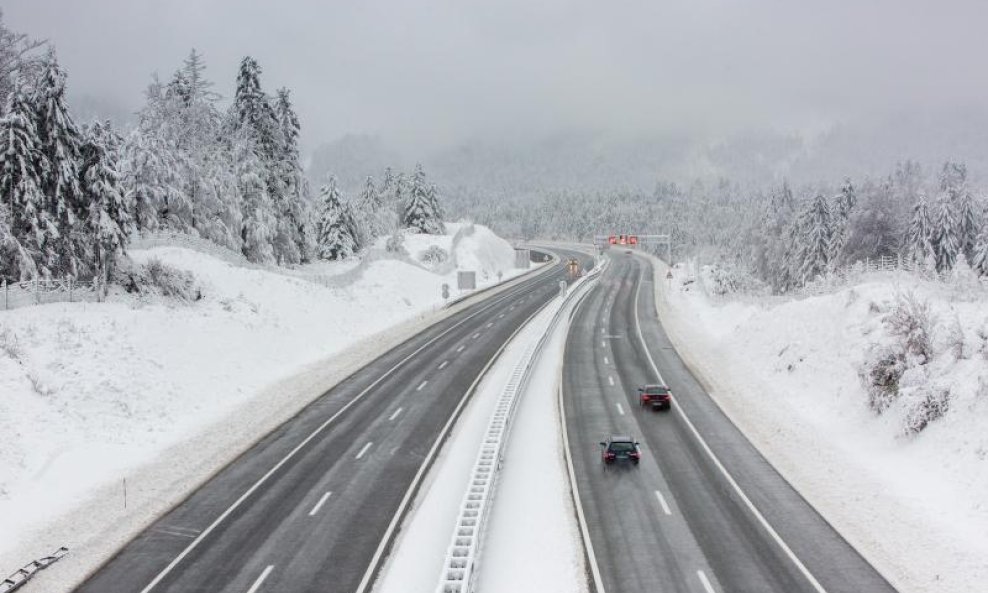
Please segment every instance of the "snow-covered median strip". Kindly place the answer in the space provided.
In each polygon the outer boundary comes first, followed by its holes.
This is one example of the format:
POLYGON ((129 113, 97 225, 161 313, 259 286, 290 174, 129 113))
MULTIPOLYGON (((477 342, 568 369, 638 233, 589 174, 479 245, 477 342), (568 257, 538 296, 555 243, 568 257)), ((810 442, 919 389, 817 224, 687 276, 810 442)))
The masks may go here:
POLYGON ((984 351, 978 351, 978 328, 988 323, 983 296, 958 294, 953 287, 903 275, 884 275, 834 293, 801 300, 773 299, 712 303, 690 282, 685 269, 674 269, 672 279, 665 279, 667 267, 656 259, 656 305, 665 329, 679 352, 730 418, 800 493, 900 591, 942 593, 982 590, 988 576, 988 454, 988 434, 985 430, 988 408, 982 393, 988 393, 984 351), (951 409, 916 435, 903 432, 908 416, 893 407, 880 416, 868 409, 868 395, 859 374, 873 345, 889 343, 884 320, 902 294, 911 293, 928 303, 941 322, 934 331, 933 359, 921 368, 922 376, 903 375, 902 392, 923 382, 950 391, 951 409), (956 326, 968 350, 950 353, 956 326))
POLYGON ((464 592, 475 588, 489 591, 576 592, 585 590, 583 559, 561 455, 542 454, 532 459, 531 448, 559 453, 559 424, 554 401, 555 387, 566 331, 555 324, 560 311, 569 300, 558 299, 542 310, 510 343, 478 389, 429 476, 376 587, 376 593, 404 593, 410 591, 464 592), (540 476, 538 492, 532 492, 532 475, 540 476), (519 562, 518 553, 532 553, 527 560, 519 562), (554 550, 550 558, 544 554, 545 549, 554 550), (480 548, 485 557, 479 562, 480 548))

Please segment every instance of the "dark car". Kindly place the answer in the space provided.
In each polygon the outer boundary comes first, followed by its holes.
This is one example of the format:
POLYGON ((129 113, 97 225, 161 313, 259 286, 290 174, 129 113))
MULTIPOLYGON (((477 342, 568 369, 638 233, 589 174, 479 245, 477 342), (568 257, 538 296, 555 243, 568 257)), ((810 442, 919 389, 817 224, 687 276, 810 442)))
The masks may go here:
POLYGON ((605 465, 609 465, 619 462, 629 461, 635 465, 639 463, 641 455, 638 443, 632 437, 622 436, 612 436, 606 441, 601 441, 600 445, 602 449, 602 461, 605 465))
POLYGON ((671 391, 666 385, 645 385, 638 388, 640 407, 643 408, 647 406, 654 410, 667 410, 671 409, 672 396, 671 391))

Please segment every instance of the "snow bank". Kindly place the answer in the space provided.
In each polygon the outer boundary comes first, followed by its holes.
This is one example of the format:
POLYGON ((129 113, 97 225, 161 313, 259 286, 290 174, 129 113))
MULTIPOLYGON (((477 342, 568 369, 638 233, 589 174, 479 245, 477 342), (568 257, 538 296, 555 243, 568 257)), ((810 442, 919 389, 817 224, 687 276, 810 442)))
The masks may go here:
MULTIPOLYGON (((988 294, 980 290, 960 290, 955 286, 929 282, 904 274, 880 274, 833 293, 801 300, 768 298, 745 302, 710 302, 684 268, 676 267, 673 279, 656 281, 657 304, 663 323, 681 354, 708 385, 719 404, 779 470, 855 546, 903 592, 968 592, 983 589, 988 577, 988 457, 988 294), (870 409, 866 386, 859 372, 872 352, 896 341, 884 320, 904 294, 928 303, 933 316, 933 360, 915 367, 898 383, 902 396, 880 416, 870 409), (950 392, 949 411, 917 434, 904 430, 906 417, 917 404, 914 391, 929 387, 950 392), (964 350, 957 358, 956 332, 963 336, 964 350)), ((665 277, 665 265, 654 259, 657 280, 665 277)))
MULTIPOLYGON (((374 259, 345 285, 331 286, 306 279, 353 273, 353 263, 316 264, 285 273, 238 265, 187 248, 157 247, 131 251, 137 264, 154 259, 193 274, 202 288, 203 299, 189 304, 117 293, 106 303, 61 303, 0 312, 0 511, 0 577, 64 544, 74 549, 66 564, 94 549, 105 554, 240 451, 366 361, 442 316, 441 283, 455 283, 456 268, 440 275, 403 260, 374 259), (128 481, 128 508, 124 510, 124 478, 128 481)), ((514 259, 511 246, 478 225, 474 245, 460 243, 465 262, 494 269, 514 259)), ((408 237, 420 246, 452 245, 452 235, 408 237)), ((523 272, 505 269, 506 278, 523 272)))

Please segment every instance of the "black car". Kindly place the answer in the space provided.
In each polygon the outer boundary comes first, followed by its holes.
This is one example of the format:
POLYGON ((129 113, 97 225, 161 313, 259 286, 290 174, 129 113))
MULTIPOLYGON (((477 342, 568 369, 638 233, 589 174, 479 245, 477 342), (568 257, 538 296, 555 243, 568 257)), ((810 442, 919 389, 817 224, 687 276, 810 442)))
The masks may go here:
POLYGON ((638 442, 631 437, 625 436, 612 436, 606 441, 601 441, 600 445, 602 448, 602 461, 605 465, 609 465, 619 462, 629 461, 635 465, 638 465, 641 455, 638 442))

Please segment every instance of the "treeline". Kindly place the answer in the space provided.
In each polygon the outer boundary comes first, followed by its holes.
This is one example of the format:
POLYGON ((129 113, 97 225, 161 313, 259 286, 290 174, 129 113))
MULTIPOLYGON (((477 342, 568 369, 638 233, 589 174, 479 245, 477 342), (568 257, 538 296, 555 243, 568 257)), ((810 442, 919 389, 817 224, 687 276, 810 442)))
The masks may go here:
POLYGON ((293 266, 319 258, 347 258, 380 233, 411 227, 423 232, 442 232, 442 212, 436 187, 428 183, 420 166, 410 177, 388 171, 379 188, 370 180, 354 205, 329 184, 315 200, 302 168, 298 145, 301 128, 288 88, 269 95, 261 86, 261 68, 252 57, 244 57, 238 70, 234 95, 225 110, 206 75, 202 56, 194 50, 169 80, 152 79, 135 128, 121 135, 107 121, 79 127, 70 114, 66 99, 66 76, 52 50, 37 52, 44 45, 8 31, 0 22, 0 194, 0 277, 10 280, 41 277, 108 278, 133 233, 164 230, 192 233, 242 253, 249 261, 293 266))
POLYGON ((509 237, 590 240, 596 235, 619 232, 670 234, 675 259, 698 257, 702 262, 717 263, 746 282, 766 285, 776 292, 785 292, 855 262, 887 256, 902 257, 942 274, 958 266, 969 266, 982 275, 988 275, 988 233, 984 203, 968 185, 966 166, 950 161, 932 175, 925 173, 917 163, 906 161, 885 178, 867 178, 856 184, 847 179, 832 187, 793 188, 786 182, 765 191, 751 191, 725 179, 712 186, 698 182, 688 187, 659 182, 651 193, 631 190, 609 192, 551 191, 522 197, 462 191, 451 205, 455 216, 469 216, 509 237))

